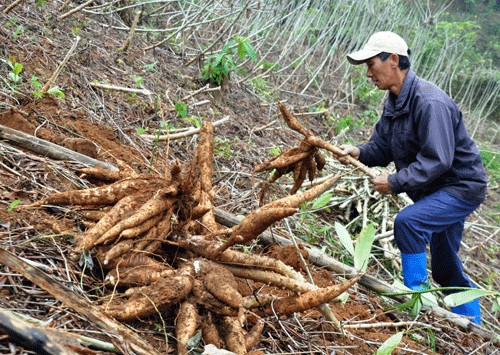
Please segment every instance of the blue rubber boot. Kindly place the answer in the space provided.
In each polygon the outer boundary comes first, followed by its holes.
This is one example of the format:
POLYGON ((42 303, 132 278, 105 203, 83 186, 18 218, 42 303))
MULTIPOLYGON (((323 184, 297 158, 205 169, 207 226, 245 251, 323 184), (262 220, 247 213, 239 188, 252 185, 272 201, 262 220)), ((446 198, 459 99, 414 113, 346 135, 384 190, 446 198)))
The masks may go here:
POLYGON ((401 253, 402 261, 403 280, 405 285, 412 290, 419 291, 425 290, 429 288, 429 283, 427 271, 426 257, 426 253, 409 254, 401 253))
POLYGON ((464 316, 470 319, 470 321, 479 325, 481 324, 481 320, 480 307, 479 299, 475 299, 475 300, 469 302, 455 307, 451 307, 451 311, 454 313, 464 316))

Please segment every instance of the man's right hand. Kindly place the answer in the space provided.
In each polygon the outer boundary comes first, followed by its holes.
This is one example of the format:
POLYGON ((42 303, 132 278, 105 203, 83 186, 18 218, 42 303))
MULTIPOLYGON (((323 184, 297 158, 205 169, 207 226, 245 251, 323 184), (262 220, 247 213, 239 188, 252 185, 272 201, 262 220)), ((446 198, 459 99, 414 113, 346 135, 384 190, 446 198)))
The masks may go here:
POLYGON ((358 147, 350 145, 342 145, 338 147, 341 149, 342 153, 341 155, 337 155, 337 159, 342 163, 344 164, 348 164, 349 160, 345 157, 349 155, 350 156, 357 160, 359 159, 360 151, 358 147))

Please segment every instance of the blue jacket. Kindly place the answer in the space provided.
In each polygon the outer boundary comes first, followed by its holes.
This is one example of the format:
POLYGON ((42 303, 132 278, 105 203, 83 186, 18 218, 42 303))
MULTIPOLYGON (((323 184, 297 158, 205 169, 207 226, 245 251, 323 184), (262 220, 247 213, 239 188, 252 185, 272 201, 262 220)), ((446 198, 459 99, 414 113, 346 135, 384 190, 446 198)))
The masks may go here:
POLYGON ((385 103, 382 116, 376 124, 370 141, 366 144, 358 146, 361 151, 359 160, 369 166, 386 166, 394 160, 396 173, 389 175, 389 182, 393 193, 405 192, 415 201, 441 188, 460 198, 477 203, 483 202, 486 194, 487 178, 478 149, 466 131, 461 111, 449 96, 435 85, 419 78, 409 69, 398 97, 391 93, 385 103))

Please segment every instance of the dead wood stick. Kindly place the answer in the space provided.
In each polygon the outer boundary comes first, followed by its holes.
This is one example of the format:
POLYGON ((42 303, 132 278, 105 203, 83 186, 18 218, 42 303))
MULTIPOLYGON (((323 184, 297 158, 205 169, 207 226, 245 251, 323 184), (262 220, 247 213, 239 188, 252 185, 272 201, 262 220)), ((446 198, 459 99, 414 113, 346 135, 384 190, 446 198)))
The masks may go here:
POLYGON ((135 30, 141 14, 141 11, 135 11, 134 16, 130 29, 129 33, 126 39, 123 44, 118 50, 118 51, 122 52, 127 51, 129 47, 133 37, 135 33, 135 30))
POLYGON ((97 83, 90 83, 90 86, 98 88, 111 90, 127 92, 144 94, 145 95, 152 95, 152 91, 145 89, 139 89, 124 87, 105 84, 97 83))
POLYGON ((73 14, 80 11, 91 4, 91 3, 95 1, 96 0, 90 0, 86 2, 72 10, 71 10, 64 14, 59 17, 61 20, 72 15, 73 14))
MULTIPOLYGON (((144 134, 140 136, 142 137, 162 141, 169 140, 173 140, 180 139, 197 134, 200 132, 200 128, 194 128, 196 129, 191 129, 187 131, 174 134, 158 135, 144 134)), ((229 120, 229 116, 224 116, 223 118, 215 122, 213 122, 213 126, 215 127, 221 125, 229 120)))
POLYGON ((85 353, 89 348, 101 350, 109 352, 119 352, 114 344, 72 333, 59 329, 49 327, 50 321, 45 323, 37 319, 4 309, 0 309, 0 330, 4 329, 9 336, 11 342, 16 343, 27 348, 40 352, 42 350, 49 354, 76 354, 76 352, 71 351, 68 346, 76 350, 80 353, 85 353))
POLYGON ((41 90, 42 93, 46 93, 50 88, 62 69, 65 65, 76 48, 80 40, 80 36, 77 36, 70 49, 64 58, 58 66, 50 78, 41 90))
POLYGON ((119 169, 113 165, 100 161, 58 145, 33 136, 20 131, 15 130, 6 126, 0 125, 0 139, 5 139, 23 148, 42 155, 58 160, 71 160, 76 161, 93 166, 100 166, 108 170, 119 171, 119 169))
POLYGON ((67 355, 72 355, 77 353, 67 348, 60 346, 57 341, 41 328, 31 325, 27 322, 5 310, 0 309, 0 329, 7 333, 9 342, 19 345, 29 350, 32 350, 41 353, 52 355, 62 354, 67 355))
MULTIPOLYGON (((496 334, 472 322, 466 318, 446 310, 438 306, 429 307, 429 311, 441 318, 447 320, 462 329, 474 331, 485 339, 490 340, 495 344, 500 344, 500 340, 496 339, 496 334)), ((349 279, 356 277, 359 273, 356 269, 340 262, 325 254, 316 248, 306 245, 310 261, 318 266, 324 267, 349 279)), ((402 292, 385 282, 365 273, 358 282, 362 286, 381 294, 397 293, 402 292)), ((232 214, 215 207, 214 211, 217 222, 227 227, 232 227, 240 223, 241 219, 232 214)), ((267 244, 272 244, 276 243, 282 246, 287 246, 292 245, 292 241, 286 238, 265 231, 259 236, 259 240, 267 244)), ((388 296, 397 300, 405 300, 400 296, 388 296)))
POLYGON ((9 12, 18 5, 24 1, 25 0, 16 0, 8 6, 3 10, 3 13, 7 14, 9 12))
POLYGON ((155 348, 141 338, 134 332, 103 312, 98 308, 70 290, 38 269, 26 263, 13 254, 0 247, 0 263, 5 265, 19 273, 24 277, 48 292, 65 306, 69 307, 81 314, 100 328, 109 333, 114 334, 119 338, 116 343, 122 353, 129 353, 127 347, 131 348, 138 353, 145 354, 160 354, 155 348))

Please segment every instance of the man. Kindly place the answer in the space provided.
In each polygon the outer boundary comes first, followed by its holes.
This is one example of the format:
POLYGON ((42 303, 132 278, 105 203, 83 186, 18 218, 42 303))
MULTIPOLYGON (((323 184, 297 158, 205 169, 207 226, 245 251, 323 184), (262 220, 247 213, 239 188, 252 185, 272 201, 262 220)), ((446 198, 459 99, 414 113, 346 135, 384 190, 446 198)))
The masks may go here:
MULTIPOLYGON (((466 217, 474 211, 485 198, 487 182, 486 174, 477 148, 466 131, 460 110, 450 97, 436 86, 420 78, 410 69, 409 50, 405 41, 393 32, 377 32, 370 37, 363 49, 347 55, 348 61, 353 65, 366 64, 368 77, 379 89, 390 91, 381 116, 368 143, 356 146, 342 145, 343 154, 352 156, 368 166, 386 166, 393 161, 397 172, 389 175, 383 173, 372 180, 374 188, 381 194, 406 192, 415 203, 398 212, 394 225, 394 237, 402 256, 402 272, 405 285, 414 290, 421 290, 428 287, 426 263, 426 245, 430 244, 432 277, 443 287, 472 287, 470 280, 464 273, 462 264, 457 254, 459 249, 466 217)), ((475 323, 481 323, 479 301, 477 300, 452 308, 453 312, 469 317, 475 323)))

